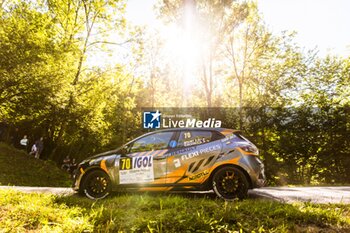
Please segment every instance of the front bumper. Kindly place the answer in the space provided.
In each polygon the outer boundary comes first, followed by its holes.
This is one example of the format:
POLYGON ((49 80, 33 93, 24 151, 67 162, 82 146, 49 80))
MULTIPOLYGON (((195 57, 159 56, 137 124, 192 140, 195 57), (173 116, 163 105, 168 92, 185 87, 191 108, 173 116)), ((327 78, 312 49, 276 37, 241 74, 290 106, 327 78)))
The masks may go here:
POLYGON ((73 190, 78 191, 79 191, 81 180, 84 173, 83 169, 80 167, 78 167, 75 171, 73 177, 74 178, 72 186, 73 190))

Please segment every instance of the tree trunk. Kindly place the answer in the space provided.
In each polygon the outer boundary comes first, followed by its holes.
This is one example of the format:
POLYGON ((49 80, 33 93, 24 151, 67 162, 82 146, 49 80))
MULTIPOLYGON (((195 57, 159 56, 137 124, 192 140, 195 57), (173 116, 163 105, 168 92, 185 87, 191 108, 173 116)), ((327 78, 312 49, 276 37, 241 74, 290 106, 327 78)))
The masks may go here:
POLYGON ((243 93, 242 89, 243 87, 242 82, 239 82, 239 130, 242 130, 243 128, 243 118, 242 120, 243 116, 242 107, 243 103, 242 105, 243 97, 243 93))

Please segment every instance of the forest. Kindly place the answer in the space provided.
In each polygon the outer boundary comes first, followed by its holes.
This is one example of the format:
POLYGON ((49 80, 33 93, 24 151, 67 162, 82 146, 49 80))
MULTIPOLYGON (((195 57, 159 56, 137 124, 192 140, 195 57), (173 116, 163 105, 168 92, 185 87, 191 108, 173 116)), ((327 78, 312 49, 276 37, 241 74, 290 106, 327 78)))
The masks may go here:
POLYGON ((350 59, 337 56, 319 56, 317 49, 308 50, 295 43, 295 32, 284 31, 273 34, 265 23, 256 3, 251 1, 213 0, 159 0, 154 7, 157 17, 157 26, 136 25, 128 21, 126 14, 127 0, 0 0, 0 140, 10 142, 16 127, 22 135, 27 134, 31 143, 40 137, 44 137, 44 150, 43 159, 50 159, 60 164, 66 155, 81 160, 95 153, 118 147, 143 133, 142 124, 142 112, 144 108, 153 109, 161 108, 186 109, 199 117, 205 112, 211 117, 218 116, 223 122, 223 127, 238 129, 258 146, 266 167, 266 172, 270 185, 303 184, 342 184, 350 182, 350 59))

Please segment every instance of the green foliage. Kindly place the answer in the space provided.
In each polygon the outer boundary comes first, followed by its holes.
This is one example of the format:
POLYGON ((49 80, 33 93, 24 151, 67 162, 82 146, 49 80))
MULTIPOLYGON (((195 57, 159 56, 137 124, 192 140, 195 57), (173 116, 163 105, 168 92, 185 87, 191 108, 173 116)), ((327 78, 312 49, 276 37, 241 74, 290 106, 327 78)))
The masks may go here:
POLYGON ((135 121, 127 121, 131 124, 127 127, 121 119, 130 118, 136 101, 135 95, 139 90, 139 80, 130 80, 131 76, 127 70, 119 66, 105 70, 91 67, 87 72, 88 65, 84 63, 88 52, 92 49, 97 49, 108 43, 106 36, 110 30, 122 30, 125 26, 123 15, 125 4, 121 1, 58 1, 54 0, 42 3, 36 2, 24 3, 10 2, 1 10, 0 42, 0 119, 10 125, 16 125, 23 134, 27 134, 34 140, 41 135, 46 137, 45 156, 60 163, 67 154, 78 159, 94 152, 102 147, 117 147, 126 141, 135 121), (122 136, 116 141, 115 134, 122 136))
POLYGON ((303 232, 312 230, 316 232, 321 230, 326 231, 347 232, 350 228, 350 205, 340 204, 334 205, 302 203, 288 204, 263 200, 248 200, 236 202, 226 202, 206 196, 198 197, 187 194, 186 196, 178 194, 163 195, 149 194, 121 194, 96 202, 78 197, 57 197, 41 194, 23 194, 18 192, 0 190, 0 227, 7 230, 11 221, 18 231, 35 230, 48 230, 60 232, 92 232, 213 232, 303 232))
POLYGON ((303 105, 299 107, 283 108, 267 108, 249 109, 244 115, 245 119, 250 119, 252 123, 245 122, 245 129, 250 135, 256 145, 260 148, 261 156, 265 159, 266 169, 270 182, 283 185, 290 184, 349 183, 349 154, 347 138, 349 138, 348 117, 349 108, 325 106, 318 108, 303 105))
POLYGON ((69 177, 67 173, 59 169, 55 163, 51 161, 44 161, 32 158, 34 156, 28 156, 28 154, 21 150, 14 149, 14 148, 3 143, 0 143, 0 185, 34 186, 49 187, 70 187, 72 182, 69 177))
POLYGON ((60 101, 58 90, 64 95, 64 85, 62 81, 65 73, 61 71, 61 67, 58 62, 63 59, 67 60, 66 54, 61 51, 56 42, 57 33, 51 19, 48 14, 41 13, 33 9, 30 4, 21 3, 18 5, 12 6, 9 11, 3 14, 1 18, 0 29, 0 73, 1 77, 0 82, 0 100, 1 118, 8 118, 13 123, 26 119, 37 118, 42 117, 44 111, 43 107, 49 105, 54 101, 60 101))

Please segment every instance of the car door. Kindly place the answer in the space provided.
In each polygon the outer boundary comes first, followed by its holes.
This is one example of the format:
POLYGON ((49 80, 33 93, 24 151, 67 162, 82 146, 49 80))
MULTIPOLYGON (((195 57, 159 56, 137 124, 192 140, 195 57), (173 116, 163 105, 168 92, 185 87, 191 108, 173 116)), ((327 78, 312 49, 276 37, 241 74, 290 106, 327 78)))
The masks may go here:
POLYGON ((214 131, 206 130, 183 130, 178 133, 176 144, 172 142, 173 148, 169 152, 167 159, 167 177, 166 184, 173 184, 201 183, 205 176, 209 174, 208 168, 210 168, 215 162, 222 150, 222 144, 220 140, 218 140, 214 131))
POLYGON ((173 136, 173 132, 160 132, 147 135, 135 141, 128 146, 127 153, 119 157, 119 185, 136 185, 140 184, 145 185, 159 185, 165 183, 166 173, 166 159, 164 155, 168 150, 168 145, 173 136))

